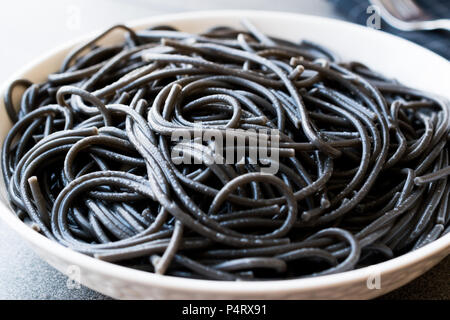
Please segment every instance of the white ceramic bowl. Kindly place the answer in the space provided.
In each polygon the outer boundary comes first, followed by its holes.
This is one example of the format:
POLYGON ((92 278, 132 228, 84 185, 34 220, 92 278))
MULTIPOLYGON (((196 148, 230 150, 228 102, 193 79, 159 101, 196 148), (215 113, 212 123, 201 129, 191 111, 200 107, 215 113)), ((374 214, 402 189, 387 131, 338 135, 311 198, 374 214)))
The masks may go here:
MULTIPOLYGON (((5 187, 1 181, 0 190, 3 197, 0 203, 0 215, 3 220, 32 246, 37 253, 52 266, 66 274, 74 270, 72 266, 77 266, 81 272, 80 276, 81 284, 114 298, 131 299, 265 299, 365 299, 379 296, 403 285, 427 271, 450 253, 450 233, 443 237, 415 251, 385 262, 369 267, 338 274, 307 279, 253 282, 224 282, 188 279, 157 275, 124 267, 101 261, 73 251, 45 238, 21 222, 10 209, 5 199, 5 187)), ((196 12, 154 17, 141 21, 137 21, 127 24, 138 29, 159 24, 168 24, 188 32, 198 32, 215 25, 227 25, 238 26, 241 18, 246 17, 265 33, 294 40, 309 39, 334 49, 345 59, 354 59, 365 63, 372 67, 409 85, 443 95, 450 99, 450 63, 437 55, 412 43, 387 34, 352 24, 324 18, 287 13, 248 11, 211 11, 209 12, 196 12)), ((49 73, 57 70, 64 56, 75 44, 92 37, 92 35, 60 47, 28 65, 10 79, 27 78, 35 82, 43 81, 49 73)), ((2 100, 0 104, 0 143, 11 126, 5 113, 2 100)), ((108 40, 113 42, 119 38, 112 36, 108 40)))

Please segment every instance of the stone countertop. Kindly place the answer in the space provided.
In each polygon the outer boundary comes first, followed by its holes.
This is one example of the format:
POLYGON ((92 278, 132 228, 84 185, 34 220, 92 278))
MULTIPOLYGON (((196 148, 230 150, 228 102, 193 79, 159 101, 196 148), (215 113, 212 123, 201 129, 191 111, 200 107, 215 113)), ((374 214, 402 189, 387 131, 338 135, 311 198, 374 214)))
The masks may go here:
MULTIPOLYGON (((44 0, 36 1, 16 0, 2 3, 0 13, 0 38, 3 44, 0 53, 0 82, 4 81, 16 70, 53 47, 88 32, 104 28, 118 22, 148 17, 153 15, 203 9, 252 9, 286 11, 340 18, 327 1, 289 0, 278 1, 266 0, 227 0, 226 4, 221 1, 195 0, 98 0, 94 1, 84 0, 64 0, 56 1, 44 0)), ((0 299, 74 299, 89 300, 109 298, 84 287, 77 289, 67 289, 67 278, 39 258, 18 235, 11 231, 0 220, 0 299)), ((450 283, 449 279, 450 257, 448 257, 438 265, 424 275, 403 287, 385 295, 380 299, 450 299, 450 283)))

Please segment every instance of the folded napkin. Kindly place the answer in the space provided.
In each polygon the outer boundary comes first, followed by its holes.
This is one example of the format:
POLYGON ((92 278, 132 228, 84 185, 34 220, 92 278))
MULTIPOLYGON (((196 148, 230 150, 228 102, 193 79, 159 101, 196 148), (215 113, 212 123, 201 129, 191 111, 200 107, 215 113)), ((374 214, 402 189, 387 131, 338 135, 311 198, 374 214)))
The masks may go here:
MULTIPOLYGON (((385 21, 382 18, 381 23, 381 30, 391 33, 414 42, 425 47, 450 60, 450 31, 443 30, 425 31, 412 31, 408 32, 399 30, 391 26, 385 21)), ((366 12, 369 5, 371 4, 366 0, 329 0, 335 7, 338 12, 352 22, 365 25, 368 18, 371 14, 366 12)), ((426 12, 437 18, 450 18, 450 0, 434 0, 430 1, 420 0, 415 0, 418 6, 422 8, 426 12)))

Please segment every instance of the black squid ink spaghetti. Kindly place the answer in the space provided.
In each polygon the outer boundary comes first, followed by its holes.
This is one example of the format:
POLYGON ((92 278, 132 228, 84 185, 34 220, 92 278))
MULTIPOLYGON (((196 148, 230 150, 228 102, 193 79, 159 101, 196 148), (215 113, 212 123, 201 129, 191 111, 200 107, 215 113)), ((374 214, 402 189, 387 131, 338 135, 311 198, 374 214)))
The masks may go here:
POLYGON ((426 245, 449 232, 449 102, 441 98, 403 85, 357 62, 345 62, 328 49, 309 41, 296 43, 263 34, 244 20, 244 31, 220 25, 199 34, 189 34, 164 25, 137 32, 123 25, 115 26, 69 53, 58 70, 40 84, 22 78, 11 83, 4 97, 5 107, 13 126, 3 144, 1 164, 10 203, 20 219, 45 236, 69 248, 99 259, 155 273, 192 278, 223 280, 260 280, 300 278, 343 272, 381 262, 426 245), (99 46, 98 41, 119 30, 124 34, 122 44, 99 46), (216 161, 217 151, 224 155, 242 154, 233 161, 216 161), (24 91, 19 102, 12 99, 19 90, 24 91), (237 143, 219 143, 224 136, 237 143), (266 155, 255 159, 262 149, 263 140, 266 155), (267 167, 276 168, 276 172, 267 173, 267 167), (201 128, 202 137, 194 136, 201 128))

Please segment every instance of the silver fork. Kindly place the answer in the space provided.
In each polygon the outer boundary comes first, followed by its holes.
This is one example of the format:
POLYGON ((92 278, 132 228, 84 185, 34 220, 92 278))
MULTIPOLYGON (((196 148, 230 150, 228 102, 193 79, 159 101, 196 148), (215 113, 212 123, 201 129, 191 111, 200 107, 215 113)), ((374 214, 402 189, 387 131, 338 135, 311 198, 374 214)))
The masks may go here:
POLYGON ((450 31, 450 19, 434 19, 426 13, 412 0, 369 0, 373 5, 378 7, 381 15, 389 24, 398 29, 406 31, 427 30, 445 29, 450 31))

